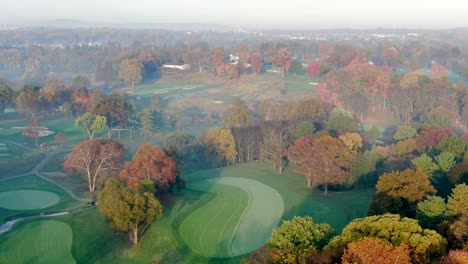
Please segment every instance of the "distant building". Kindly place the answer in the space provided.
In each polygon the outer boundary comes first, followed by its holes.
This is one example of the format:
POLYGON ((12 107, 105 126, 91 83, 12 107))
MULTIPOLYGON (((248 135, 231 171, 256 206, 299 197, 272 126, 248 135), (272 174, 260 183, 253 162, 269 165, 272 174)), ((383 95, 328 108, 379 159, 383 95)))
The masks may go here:
POLYGON ((182 70, 186 70, 190 69, 190 65, 188 64, 178 65, 166 64, 165 64, 161 67, 164 69, 182 70))
POLYGON ((231 54, 230 54, 229 58, 229 62, 230 64, 237 65, 239 61, 239 56, 238 56, 231 54))

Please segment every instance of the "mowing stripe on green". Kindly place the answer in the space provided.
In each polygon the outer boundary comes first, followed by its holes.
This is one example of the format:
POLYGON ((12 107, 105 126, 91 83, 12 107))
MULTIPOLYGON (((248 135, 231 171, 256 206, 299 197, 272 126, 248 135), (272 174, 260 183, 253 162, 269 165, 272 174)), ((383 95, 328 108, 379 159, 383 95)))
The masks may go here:
POLYGON ((30 210, 41 209, 49 207, 58 203, 60 200, 59 196, 51 192, 36 190, 16 190, 14 191, 10 191, 0 192, 0 207, 11 210, 30 210))
POLYGON ((71 253, 73 234, 71 227, 67 224, 62 222, 50 220, 38 220, 21 225, 13 230, 4 237, 0 237, 0 264, 24 263, 45 264, 61 264, 76 263, 71 253))

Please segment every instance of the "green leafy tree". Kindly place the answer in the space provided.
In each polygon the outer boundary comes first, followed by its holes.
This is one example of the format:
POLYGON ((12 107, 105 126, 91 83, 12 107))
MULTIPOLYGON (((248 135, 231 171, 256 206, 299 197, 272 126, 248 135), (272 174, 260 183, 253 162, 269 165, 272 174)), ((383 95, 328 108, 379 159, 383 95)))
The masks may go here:
POLYGON ((372 140, 378 139, 380 135, 380 131, 376 126, 372 126, 372 127, 368 133, 369 138, 372 140))
POLYGON ((416 217, 419 221, 422 226, 433 230, 445 219, 445 215, 447 208, 445 201, 442 197, 436 196, 428 196, 426 200, 422 201, 417 204, 417 210, 416 217))
POLYGON ((148 133, 149 133, 153 130, 154 126, 153 114, 150 109, 144 109, 140 114, 140 119, 141 129, 144 135, 146 141, 148 138, 148 133))
POLYGON ((88 88, 91 86, 91 82, 87 77, 80 75, 73 77, 72 80, 71 84, 71 88, 77 89, 78 88, 88 88))
POLYGON ((302 64, 298 61, 297 60, 293 60, 291 63, 289 70, 289 72, 295 75, 299 75, 302 74, 303 70, 302 64))
POLYGON ((356 132, 360 131, 360 127, 359 123, 355 120, 351 113, 343 110, 338 109, 334 109, 330 114, 330 116, 326 127, 330 130, 341 131, 352 132, 356 132))
POLYGON ((424 229, 419 226, 417 220, 408 218, 395 214, 383 214, 385 215, 370 216, 368 217, 355 219, 344 228, 341 235, 334 237, 324 249, 334 249, 346 246, 349 242, 357 241, 365 237, 376 238, 390 242, 393 246, 398 246, 405 244, 409 246, 412 263, 430 263, 445 254, 445 248, 447 244, 447 240, 433 230, 424 229))
POLYGON ((399 126, 396 131, 393 137, 397 141, 415 137, 417 136, 417 131, 414 127, 408 126, 399 126))
POLYGON ((300 217, 296 216, 290 221, 285 220, 280 227, 274 229, 271 237, 267 244, 272 250, 273 259, 275 263, 300 263, 299 260, 305 254, 320 250, 327 244, 334 234, 334 230, 327 224, 315 224, 311 217, 300 217))
POLYGON ((304 122, 299 123, 296 128, 295 138, 298 139, 304 136, 310 135, 310 134, 314 133, 316 129, 313 123, 311 122, 304 121, 304 122))
POLYGON ((433 160, 431 157, 424 153, 420 157, 412 159, 411 161, 413 165, 416 169, 419 169, 425 172, 426 174, 431 175, 436 171, 440 169, 439 168, 436 163, 435 164, 433 160))
POLYGON ((456 158, 461 158, 463 155, 466 149, 466 143, 461 140, 457 135, 453 135, 442 138, 435 147, 436 150, 440 152, 449 152, 455 154, 456 158))
POLYGON ((75 120, 75 126, 77 127, 81 127, 82 129, 87 135, 90 140, 93 140, 95 133, 101 131, 106 127, 106 123, 107 123, 106 117, 92 114, 93 113, 86 112, 86 113, 79 117, 75 120))
POLYGON ((351 161, 350 166, 350 170, 351 176, 347 184, 353 184, 359 180, 362 179, 369 184, 375 185, 375 180, 374 179, 376 175, 377 171, 377 166, 381 157, 377 154, 375 150, 368 150, 357 154, 351 161))
POLYGON ((136 245, 146 229, 157 219, 161 217, 163 213, 163 207, 159 201, 155 198, 151 181, 143 184, 139 190, 130 189, 121 181, 115 178, 112 178, 106 182, 105 187, 98 197, 98 208, 112 225, 115 230, 129 232, 131 242, 136 245))
POLYGON ((456 185, 454 189, 452 189, 452 194, 449 196, 447 204, 447 213, 449 216, 458 217, 468 216, 468 185, 464 184, 458 184, 460 185, 456 185))
POLYGON ((444 106, 440 106, 428 111, 423 113, 420 117, 420 121, 424 123, 426 123, 431 127, 433 127, 439 129, 450 128, 453 126, 455 119, 455 114, 443 107, 444 106))
POLYGON ((16 93, 8 86, 4 85, 0 85, 0 113, 4 113, 6 106, 13 104, 15 100, 15 97, 16 93))
POLYGON ((455 158, 455 154, 454 154, 450 152, 443 152, 434 158, 436 159, 435 160, 438 166, 438 167, 442 172, 447 173, 454 167, 456 163, 455 158))

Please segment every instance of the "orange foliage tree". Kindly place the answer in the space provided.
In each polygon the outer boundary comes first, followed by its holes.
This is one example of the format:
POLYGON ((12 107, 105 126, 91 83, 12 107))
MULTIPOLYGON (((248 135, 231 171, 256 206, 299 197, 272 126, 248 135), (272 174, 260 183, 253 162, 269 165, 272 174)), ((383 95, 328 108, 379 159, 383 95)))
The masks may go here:
POLYGON ((120 174, 120 178, 126 182, 131 188, 137 187, 142 180, 149 179, 160 186, 165 187, 175 182, 177 174, 176 162, 163 151, 154 145, 148 144, 143 144, 135 154, 130 162, 126 162, 120 174))
POLYGON ((342 258, 342 264, 365 264, 369 263, 390 264, 410 264, 411 260, 409 256, 410 252, 407 245, 403 244, 396 247, 386 241, 376 238, 367 237, 355 242, 349 243, 342 258))
POLYGON ((381 175, 379 179, 376 186, 377 192, 384 193, 394 197, 398 197, 405 198, 412 202, 417 201, 422 201, 426 195, 436 194, 436 192, 429 179, 428 175, 421 170, 406 169, 405 171, 395 171, 381 175))

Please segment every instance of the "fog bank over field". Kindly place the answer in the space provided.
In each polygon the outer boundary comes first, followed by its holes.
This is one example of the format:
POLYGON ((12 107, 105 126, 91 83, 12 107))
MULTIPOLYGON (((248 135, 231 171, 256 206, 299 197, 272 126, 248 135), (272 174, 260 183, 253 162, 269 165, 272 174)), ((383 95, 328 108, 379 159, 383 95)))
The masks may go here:
POLYGON ((464 11, 468 9, 468 3, 456 0, 438 1, 440 0, 412 1, 397 0, 393 1, 383 0, 379 1, 359 0, 353 1, 335 0, 315 2, 303 0, 294 0, 286 2, 261 0, 256 1, 240 0, 212 0, 196 1, 186 0, 160 1, 138 0, 134 1, 124 0, 105 0, 101 1, 81 0, 62 1, 56 0, 47 0, 41 1, 26 0, 22 1, 6 1, 2 5, 2 16, 0 16, 0 23, 7 24, 29 24, 58 19, 75 19, 87 21, 92 21, 96 24, 113 23, 125 24, 132 23, 203 23, 254 27, 287 28, 341 28, 345 27, 360 28, 388 27, 393 28, 443 28, 466 27, 468 23, 464 11))

